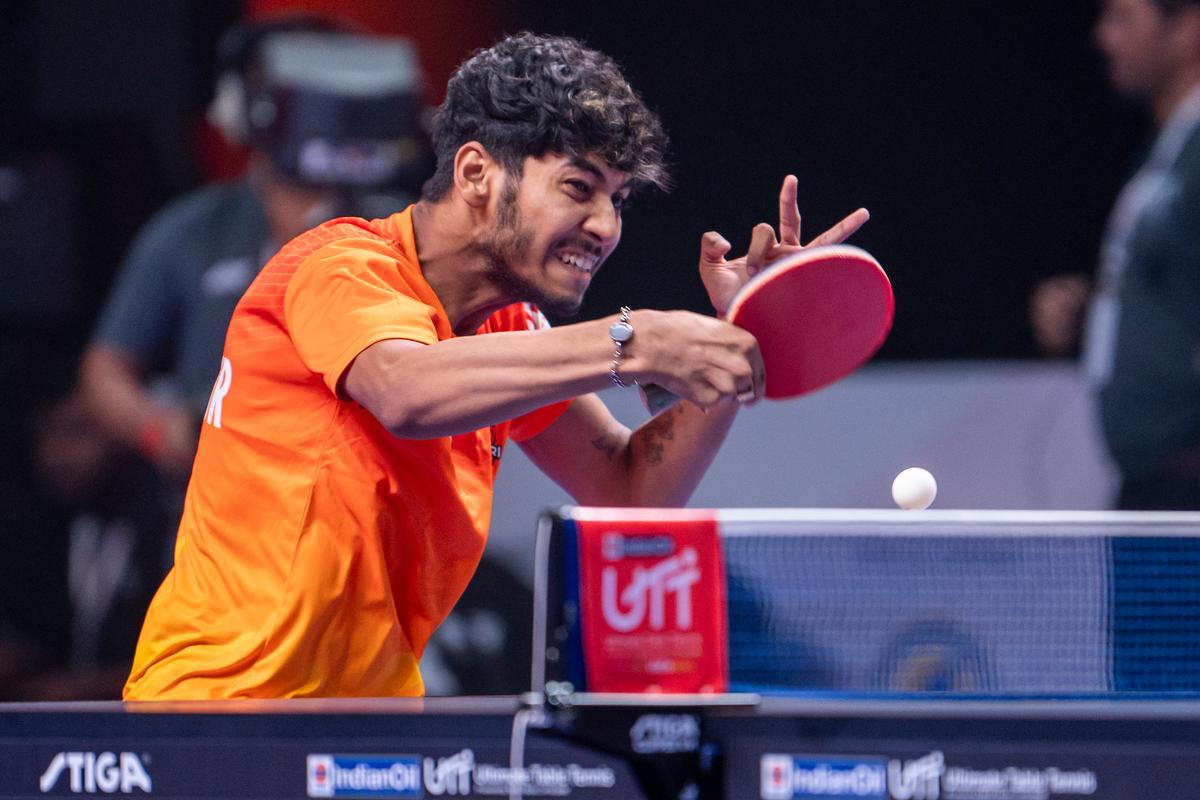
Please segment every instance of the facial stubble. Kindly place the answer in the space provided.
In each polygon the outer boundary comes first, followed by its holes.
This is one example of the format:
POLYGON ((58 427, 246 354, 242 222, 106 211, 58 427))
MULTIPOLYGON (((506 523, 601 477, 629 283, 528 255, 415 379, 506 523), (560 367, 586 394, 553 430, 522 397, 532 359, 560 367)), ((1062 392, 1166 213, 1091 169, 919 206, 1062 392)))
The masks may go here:
POLYGON ((488 240, 483 243, 482 248, 487 261, 487 279, 506 293, 536 305, 542 310, 561 317, 570 317, 579 313, 583 296, 566 298, 551 296, 538 284, 519 275, 511 265, 527 260, 532 246, 533 234, 523 223, 517 201, 518 185, 516 180, 510 177, 506 181, 502 191, 495 221, 488 240))

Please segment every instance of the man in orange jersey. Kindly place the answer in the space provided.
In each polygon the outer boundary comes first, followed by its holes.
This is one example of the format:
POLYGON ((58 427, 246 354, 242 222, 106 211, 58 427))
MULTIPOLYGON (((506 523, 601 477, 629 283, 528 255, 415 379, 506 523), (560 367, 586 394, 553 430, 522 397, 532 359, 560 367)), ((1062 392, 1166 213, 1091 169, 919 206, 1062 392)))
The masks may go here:
MULTIPOLYGON (((497 457, 509 437, 582 504, 677 505, 685 503, 723 441, 740 405, 762 397, 764 373, 754 337, 719 319, 691 313, 642 310, 550 330, 536 306, 571 314, 621 234, 621 206, 635 188, 665 185, 663 129, 609 58, 571 39, 520 34, 475 55, 457 70, 434 125, 438 167, 416 205, 382 220, 337 219, 296 238, 265 266, 235 309, 203 427, 178 537, 175 565, 150 606, 125 692, 126 699, 420 695, 423 688, 417 665, 426 641, 463 592, 485 545, 497 457), (687 400, 632 432, 615 421, 593 391, 636 382, 661 384, 687 400)), ((787 179, 781 195, 780 242, 769 224, 756 227, 748 255, 728 261, 729 244, 716 232, 702 238, 701 276, 719 313, 758 265, 800 246, 795 180, 787 179)), ((866 219, 860 210, 818 239, 840 241, 866 219)))

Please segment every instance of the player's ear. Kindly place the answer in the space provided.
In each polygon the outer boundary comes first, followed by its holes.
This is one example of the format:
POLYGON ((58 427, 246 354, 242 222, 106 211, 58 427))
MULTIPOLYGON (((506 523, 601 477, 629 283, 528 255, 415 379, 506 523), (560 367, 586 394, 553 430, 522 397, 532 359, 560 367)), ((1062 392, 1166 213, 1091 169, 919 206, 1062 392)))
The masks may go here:
POLYGON ((502 166, 491 156, 483 145, 476 141, 470 141, 461 146, 455 156, 453 178, 456 191, 471 207, 481 207, 486 206, 494 183, 502 166))

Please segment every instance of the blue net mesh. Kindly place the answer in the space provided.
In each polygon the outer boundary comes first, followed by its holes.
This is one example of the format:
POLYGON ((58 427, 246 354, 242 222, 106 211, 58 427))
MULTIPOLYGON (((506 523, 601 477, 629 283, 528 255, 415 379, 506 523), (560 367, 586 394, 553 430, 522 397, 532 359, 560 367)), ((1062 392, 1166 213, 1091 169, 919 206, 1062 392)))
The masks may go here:
POLYGON ((1030 696, 1200 691, 1200 539, 1085 536, 1040 537, 1000 531, 997 536, 821 536, 739 535, 726 538, 731 689, 738 691, 802 691, 1030 696))
POLYGON ((1111 562, 1109 620, 1113 645, 1112 654, 1113 688, 1119 691, 1195 691, 1200 689, 1200 538, 1149 538, 1119 537, 1111 540, 1111 562))

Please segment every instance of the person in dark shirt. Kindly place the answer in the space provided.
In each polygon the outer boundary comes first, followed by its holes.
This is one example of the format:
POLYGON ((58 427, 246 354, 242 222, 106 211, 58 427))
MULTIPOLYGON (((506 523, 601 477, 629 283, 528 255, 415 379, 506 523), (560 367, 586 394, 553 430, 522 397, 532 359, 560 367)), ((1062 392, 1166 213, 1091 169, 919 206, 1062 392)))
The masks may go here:
POLYGON ((1096 28, 1096 39, 1109 64, 1109 78, 1118 91, 1145 104, 1153 115, 1158 134, 1144 161, 1122 190, 1112 211, 1101 248, 1099 274, 1094 292, 1083 275, 1064 275, 1047 280, 1033 293, 1032 312, 1035 337, 1045 352, 1063 356, 1078 347, 1086 308, 1087 324, 1082 348, 1088 376, 1098 396, 1103 435, 1122 477, 1117 506, 1123 509, 1200 510, 1200 121, 1200 0, 1106 0, 1096 28))
POLYGON ((329 24, 309 18, 285 18, 274 23, 236 28, 222 42, 220 57, 223 67, 209 117, 229 140, 251 148, 249 169, 239 181, 202 187, 168 205, 146 224, 133 243, 81 363, 80 379, 84 397, 104 430, 115 439, 145 455, 169 483, 181 486, 191 467, 200 422, 219 364, 226 327, 241 294, 278 247, 305 230, 346 210, 350 197, 383 188, 402 194, 408 184, 414 193, 425 176, 418 128, 420 79, 414 48, 407 40, 364 37, 332 29, 329 24))

